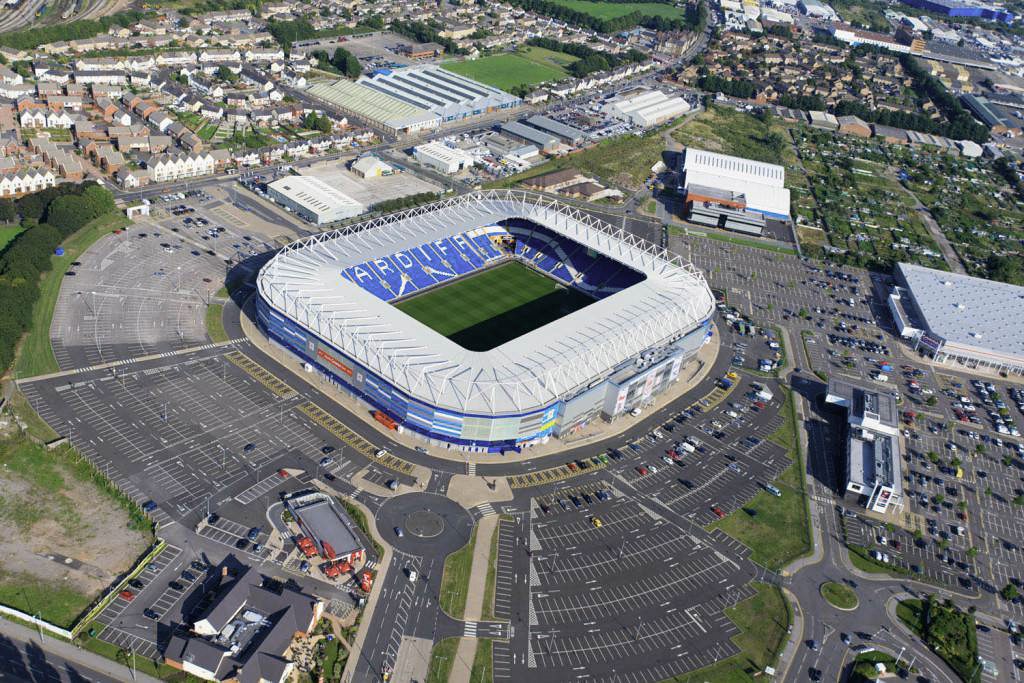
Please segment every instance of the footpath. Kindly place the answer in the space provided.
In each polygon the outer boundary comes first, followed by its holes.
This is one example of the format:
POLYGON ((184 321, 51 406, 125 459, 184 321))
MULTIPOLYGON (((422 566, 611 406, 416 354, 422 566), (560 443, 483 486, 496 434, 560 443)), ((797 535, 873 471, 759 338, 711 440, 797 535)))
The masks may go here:
MULTIPOLYGON (((497 514, 481 519, 478 523, 476 539, 471 565, 464 618, 467 621, 483 621, 484 600, 491 597, 485 595, 486 581, 489 566, 491 546, 500 518, 497 514)), ((477 647, 483 644, 476 638, 460 638, 449 683, 470 683, 473 663, 477 647)))

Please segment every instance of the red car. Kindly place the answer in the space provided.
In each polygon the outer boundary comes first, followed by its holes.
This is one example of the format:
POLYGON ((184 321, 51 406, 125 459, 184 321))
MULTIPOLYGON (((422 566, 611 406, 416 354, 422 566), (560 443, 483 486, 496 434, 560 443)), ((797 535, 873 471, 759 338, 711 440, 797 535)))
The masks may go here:
POLYGON ((284 478, 288 478, 289 474, 288 473, 285 469, 279 469, 278 472, 279 477, 284 478))
POLYGON ((120 592, 119 595, 122 598, 128 601, 134 600, 135 595, 132 591, 125 589, 120 592))
POLYGON ((714 514, 719 518, 725 518, 726 514, 719 506, 715 505, 711 509, 714 514))
POLYGON ((579 469, 575 462, 570 462, 566 464, 570 471, 576 472, 579 469))
POLYGON ((648 470, 645 466, 641 465, 635 468, 638 473, 642 476, 646 476, 649 472, 648 470))

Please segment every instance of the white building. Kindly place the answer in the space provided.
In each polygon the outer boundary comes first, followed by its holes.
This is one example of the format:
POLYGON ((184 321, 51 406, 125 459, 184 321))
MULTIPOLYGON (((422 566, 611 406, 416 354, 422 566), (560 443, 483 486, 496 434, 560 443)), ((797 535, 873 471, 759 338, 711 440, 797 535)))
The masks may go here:
POLYGON ((216 168, 216 159, 209 153, 195 153, 191 154, 162 154, 152 156, 144 162, 151 175, 151 180, 156 183, 171 181, 213 174, 216 168))
POLYGON ((40 191, 47 188, 52 187, 56 184, 56 177, 49 169, 41 170, 32 169, 10 174, 0 175, 0 197, 5 198, 15 197, 40 191))
POLYGON ((846 491, 861 496, 867 509, 879 513, 901 509, 903 505, 902 472, 902 461, 898 435, 898 409, 894 395, 855 385, 843 380, 830 380, 825 401, 846 409, 848 431, 846 473, 846 491))
POLYGON ((838 15, 832 7, 819 0, 799 0, 798 5, 799 9, 808 17, 824 19, 828 21, 836 21, 839 19, 838 15))
POLYGON ((310 176, 288 176, 268 184, 268 196, 275 201, 306 220, 319 225, 335 222, 356 216, 364 212, 366 207, 318 178, 310 176))
POLYGON ((690 110, 690 106, 681 96, 670 97, 658 90, 638 91, 618 96, 602 107, 602 112, 616 118, 644 128, 655 126, 678 117, 690 110))
POLYGON ((364 178, 378 177, 393 174, 393 168, 377 157, 371 155, 367 155, 358 159, 352 163, 351 170, 357 175, 364 178))
POLYGON ((447 174, 454 174, 464 169, 472 167, 475 163, 474 156, 462 150, 449 147, 440 142, 434 141, 414 147, 414 156, 418 162, 426 166, 447 174))
POLYGON ((682 186, 687 190, 688 201, 691 201, 691 195, 706 198, 710 201, 720 198, 719 203, 734 208, 759 213, 767 217, 782 220, 790 220, 790 191, 785 188, 785 171, 783 166, 692 148, 686 150, 681 159, 682 186))

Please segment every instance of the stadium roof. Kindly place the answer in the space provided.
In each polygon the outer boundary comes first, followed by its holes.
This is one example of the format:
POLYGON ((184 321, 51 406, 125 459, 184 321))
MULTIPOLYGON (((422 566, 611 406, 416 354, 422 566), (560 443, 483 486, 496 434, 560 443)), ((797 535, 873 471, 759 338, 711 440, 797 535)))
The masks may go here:
POLYGON ((520 191, 506 190, 473 193, 300 240, 282 250, 261 270, 257 284, 261 295, 269 304, 413 397, 442 408, 480 415, 519 414, 539 409, 582 389, 598 377, 605 376, 652 347, 671 342, 696 328, 714 312, 714 299, 702 274, 677 256, 569 206, 520 191), (342 269, 440 238, 514 217, 529 219, 643 273, 647 279, 491 350, 473 353, 341 276, 342 269))
POLYGON ((901 273, 929 332, 943 339, 945 343, 1024 358, 1024 287, 899 262, 897 267, 901 273))
POLYGON ((307 89, 308 93, 374 123, 398 130, 411 127, 416 128, 439 123, 438 116, 424 109, 368 87, 345 79, 339 79, 331 83, 315 83, 307 89))

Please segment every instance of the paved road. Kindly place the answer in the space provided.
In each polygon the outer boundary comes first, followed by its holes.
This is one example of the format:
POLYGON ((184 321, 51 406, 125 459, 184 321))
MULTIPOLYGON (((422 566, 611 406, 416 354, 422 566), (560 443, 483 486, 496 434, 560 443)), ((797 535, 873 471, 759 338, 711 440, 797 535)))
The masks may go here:
MULTIPOLYGON (((40 638, 39 634, 21 625, 0 619, 0 681, 47 683, 82 683, 89 681, 104 683, 114 683, 133 680, 133 674, 128 668, 95 654, 50 637, 40 638)), ((134 680, 143 683, 155 683, 156 679, 135 671, 134 680)))

